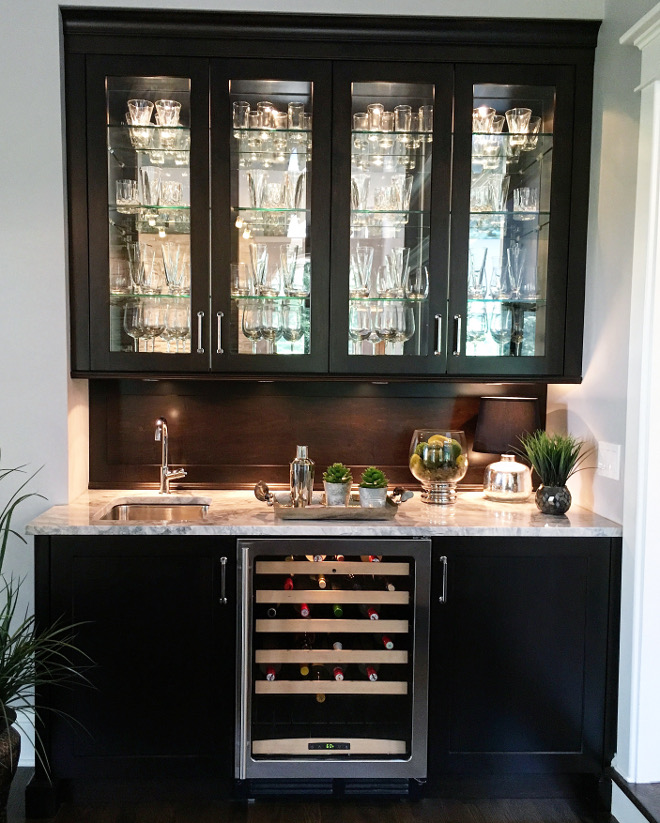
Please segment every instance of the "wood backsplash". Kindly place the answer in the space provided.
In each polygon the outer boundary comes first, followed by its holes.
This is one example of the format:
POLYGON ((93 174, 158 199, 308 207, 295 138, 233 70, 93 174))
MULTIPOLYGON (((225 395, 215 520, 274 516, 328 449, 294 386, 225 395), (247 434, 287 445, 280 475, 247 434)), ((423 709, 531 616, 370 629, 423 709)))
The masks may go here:
MULTIPOLYGON (((260 478, 275 488, 288 485, 289 462, 294 458, 296 444, 306 444, 317 467, 317 486, 321 487, 322 472, 331 462, 342 461, 352 468, 355 481, 366 466, 375 465, 386 471, 391 483, 419 487, 408 469, 408 449, 414 428, 462 429, 472 445, 480 397, 486 395, 538 396, 544 424, 547 390, 544 384, 319 383, 183 381, 91 380, 90 385, 90 488, 157 488, 160 444, 154 441, 155 420, 162 415, 169 421, 170 467, 184 467, 189 474, 177 488, 251 488, 260 478)), ((494 457, 470 452, 470 466, 463 485, 481 484, 483 469, 494 457)))

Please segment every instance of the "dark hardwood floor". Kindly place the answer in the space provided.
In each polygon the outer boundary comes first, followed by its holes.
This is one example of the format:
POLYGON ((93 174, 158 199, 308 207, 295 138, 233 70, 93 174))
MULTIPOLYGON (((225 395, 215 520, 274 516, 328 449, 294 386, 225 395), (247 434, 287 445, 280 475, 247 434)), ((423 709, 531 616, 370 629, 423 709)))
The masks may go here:
MULTIPOLYGON (((219 823, 348 823, 616 823, 615 819, 606 813, 583 807, 578 801, 563 798, 535 799, 511 798, 468 800, 428 799, 417 801, 312 801, 288 802, 280 800, 260 800, 253 803, 167 803, 158 801, 137 803, 110 802, 96 805, 63 805, 51 823, 219 823)), ((32 770, 20 769, 12 788, 8 810, 8 823, 29 823, 25 817, 23 795, 32 770)))

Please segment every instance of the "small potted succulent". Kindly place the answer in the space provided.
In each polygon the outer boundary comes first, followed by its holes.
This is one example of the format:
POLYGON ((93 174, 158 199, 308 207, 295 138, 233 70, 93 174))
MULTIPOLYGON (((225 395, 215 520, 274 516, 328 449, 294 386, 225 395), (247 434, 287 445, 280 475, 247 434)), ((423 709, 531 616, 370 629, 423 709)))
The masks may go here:
POLYGON ((359 488, 360 506, 368 508, 373 508, 384 507, 386 503, 388 479, 383 472, 383 471, 375 467, 369 467, 362 473, 359 488))
POLYGON ((570 508, 572 497, 565 483, 573 474, 583 468, 582 464, 593 450, 586 442, 571 435, 548 434, 544 429, 522 435, 520 439, 522 446, 521 454, 526 457, 541 480, 541 484, 535 494, 535 502, 540 511, 546 514, 562 515, 570 508))
POLYGON ((349 504, 350 492, 352 481, 352 474, 350 469, 342 463, 332 463, 323 474, 323 479, 327 506, 346 506, 349 504))

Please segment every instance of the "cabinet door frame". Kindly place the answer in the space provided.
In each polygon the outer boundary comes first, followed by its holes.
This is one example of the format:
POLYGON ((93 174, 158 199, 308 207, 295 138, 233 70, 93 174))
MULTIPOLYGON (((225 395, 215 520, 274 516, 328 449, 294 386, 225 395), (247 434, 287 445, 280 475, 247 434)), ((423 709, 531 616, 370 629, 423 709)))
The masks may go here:
MULTIPOLYGON (((211 337, 210 319, 208 250, 209 246, 208 214, 209 208, 208 181, 208 60, 201 58, 104 56, 92 55, 86 59, 86 121, 88 200, 87 234, 88 240, 89 303, 86 308, 89 316, 89 367, 94 372, 137 373, 170 373, 207 372, 210 364, 209 352, 211 337), (191 254, 194 268, 191 273, 191 354, 110 352, 108 253, 109 240, 108 205, 114 194, 107 192, 107 155, 105 78, 109 76, 154 76, 159 75, 190 78, 191 88, 190 218, 191 222, 191 254), (199 321, 203 324, 200 338, 199 321)), ((69 94, 80 94, 80 88, 70 87, 69 94)), ((76 135, 69 133, 69 140, 78 139, 76 135)))
POLYGON ((326 60, 306 60, 212 59, 211 64, 211 284, 213 329, 212 368, 213 373, 272 374, 325 373, 328 365, 329 220, 323 218, 330 213, 332 171, 330 137, 332 109, 331 62, 326 60), (310 81, 313 86, 311 193, 311 215, 310 236, 312 261, 310 318, 311 330, 309 354, 299 355, 231 354, 229 350, 230 315, 232 304, 230 293, 231 233, 236 230, 231 218, 230 147, 232 121, 229 100, 229 85, 231 80, 263 80, 269 78, 287 81, 310 81), (222 341, 217 340, 217 312, 222 312, 222 341))
MULTIPOLYGON (((447 774, 530 774, 536 772, 582 772, 599 774, 608 767, 615 751, 616 735, 616 687, 618 676, 618 659, 621 541, 607 538, 491 538, 459 537, 455 538, 435 538, 433 548, 431 606, 431 638, 438 638, 436 648, 431 647, 430 694, 437 695, 437 702, 430 705, 429 742, 433 751, 429 758, 429 780, 432 787, 447 774), (582 560, 586 574, 583 608, 584 620, 583 675, 580 699, 582 708, 579 748, 568 751, 461 751, 451 749, 451 720, 454 712, 452 679, 459 663, 453 657, 452 644, 460 644, 462 625, 455 608, 463 594, 457 589, 456 564, 468 562, 471 557, 496 563, 519 559, 552 558, 561 564, 562 558, 582 560), (444 590, 446 597, 445 602, 438 602, 444 590), (443 574, 442 556, 447 559, 443 574)), ((546 608, 556 608, 558 624, 565 604, 558 600, 546 608)), ((506 592, 494 592, 492 596, 501 598, 506 607, 506 592)), ((463 601, 461 613, 469 609, 469 603, 463 601)), ((480 685, 487 691, 489 683, 485 679, 480 685)), ((555 675, 550 688, 558 688, 555 675)), ((469 579, 464 567, 463 579, 469 579)))
MULTIPOLYGON (((583 299, 569 290, 570 281, 584 277, 583 271, 573 270, 570 252, 574 215, 580 215, 580 198, 585 208, 588 197, 588 171, 580 175, 573 162, 573 141, 577 115, 575 111, 575 89, 576 67, 571 65, 493 64, 459 65, 456 70, 454 138, 454 172, 452 188, 452 200, 449 316, 452 320, 449 336, 448 374, 493 377, 548 377, 564 374, 566 350, 574 336, 568 326, 579 316, 582 329, 583 299), (471 117, 474 84, 555 86, 556 102, 554 121, 550 206, 550 228, 548 242, 548 287, 546 303, 545 355, 536 357, 482 357, 466 355, 468 258, 470 211, 470 179, 472 140, 471 117), (462 318, 460 326, 455 318, 462 318), (455 337, 460 330, 460 341, 455 337)), ((590 114, 588 110, 578 125, 588 125, 590 114)))
POLYGON ((449 245, 449 201, 451 174, 451 136, 453 81, 453 65, 449 63, 399 63, 374 60, 367 62, 337 62, 334 73, 332 245, 330 363, 330 374, 397 375, 443 375, 446 369, 447 350, 445 339, 447 324, 447 265, 449 245), (348 327, 350 238, 348 229, 350 222, 351 140, 351 86, 352 82, 400 82, 421 83, 434 86, 434 118, 429 247, 429 261, 430 277, 427 343, 427 353, 422 355, 348 355, 348 327), (437 332, 435 314, 440 316, 440 341, 436 340, 437 332))
MULTIPOLYGON (((76 591, 76 564, 80 562, 97 564, 97 586, 103 575, 104 562, 125 560, 127 571, 132 560, 139 560, 143 567, 154 569, 154 578, 130 582, 134 590, 142 583, 155 603, 162 596, 162 609, 171 621, 177 621, 177 603, 158 588, 153 589, 162 561, 170 559, 185 564, 189 563, 195 579, 204 585, 207 602, 190 601, 195 592, 186 590, 185 580, 168 578, 178 591, 177 600, 188 598, 189 613, 199 605, 200 612, 208 621, 198 627, 196 642, 204 646, 202 682, 206 681, 205 704, 187 712, 185 698, 171 709, 178 714, 178 733, 188 737, 187 725, 193 713, 204 714, 206 724, 200 751, 194 751, 199 739, 192 735, 189 751, 152 754, 127 751, 123 754, 85 752, 76 748, 76 739, 83 748, 93 741, 93 729, 84 729, 56 713, 48 711, 41 714, 42 736, 54 780, 73 778, 132 777, 138 765, 144 777, 195 775, 205 772, 230 784, 233 753, 232 737, 224 733, 227 715, 233 718, 234 707, 235 613, 235 539, 229 537, 105 536, 75 536, 39 537, 35 544, 36 568, 41 571, 37 588, 36 615, 39 627, 44 628, 59 619, 75 623, 85 619, 76 629, 83 649, 92 658, 87 674, 92 688, 83 685, 70 689, 50 687, 38 691, 38 701, 76 717, 76 692, 82 690, 81 697, 94 699, 94 681, 100 671, 92 648, 84 644, 94 637, 94 621, 79 613, 76 591), (222 603, 223 584, 227 603, 222 603)), ((180 664, 194 678, 198 661, 190 659, 190 647, 184 644, 171 646, 172 667, 180 664)), ((168 654, 170 635, 154 636, 152 654, 157 672, 168 654)), ((104 677, 132 677, 132 672, 102 672, 104 677)), ((128 637, 117 639, 117 646, 133 641, 128 637)), ((122 582, 115 577, 109 580, 120 590, 122 582)), ((123 602, 117 598, 117 613, 121 614, 123 602)), ((127 729, 132 729, 130 713, 126 717, 127 729)), ((101 631, 108 633, 107 615, 101 631)), ((121 618, 130 621, 130 613, 121 618)))

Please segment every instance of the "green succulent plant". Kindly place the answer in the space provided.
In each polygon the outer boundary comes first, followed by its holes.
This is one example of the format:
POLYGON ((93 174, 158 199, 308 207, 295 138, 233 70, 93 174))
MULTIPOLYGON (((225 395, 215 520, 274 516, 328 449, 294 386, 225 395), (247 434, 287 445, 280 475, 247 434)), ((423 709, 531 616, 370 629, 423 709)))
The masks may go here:
POLYGON ((593 449, 583 440, 570 435, 550 434, 543 430, 538 430, 532 433, 527 433, 521 436, 520 441, 523 448, 517 452, 527 458, 544 485, 554 487, 565 486, 568 479, 576 472, 586 467, 582 465, 587 457, 592 453, 593 449))
POLYGON ((386 488, 389 481, 383 471, 375 467, 369 467, 362 472, 360 486, 362 488, 386 488))
POLYGON ((350 468, 339 462, 329 466, 323 474, 323 481, 330 483, 339 483, 341 484, 352 483, 352 474, 350 468))

